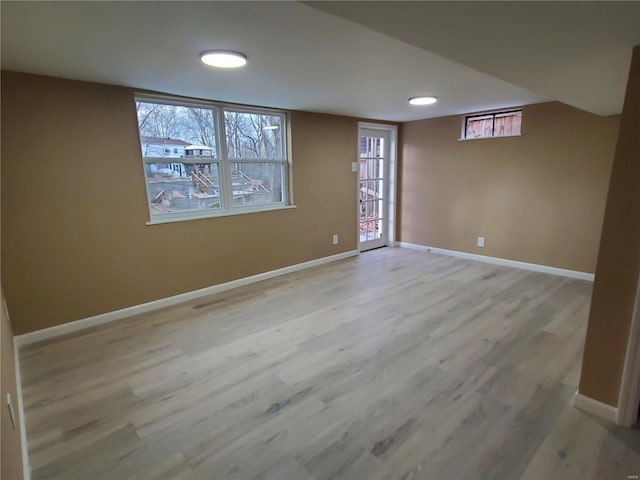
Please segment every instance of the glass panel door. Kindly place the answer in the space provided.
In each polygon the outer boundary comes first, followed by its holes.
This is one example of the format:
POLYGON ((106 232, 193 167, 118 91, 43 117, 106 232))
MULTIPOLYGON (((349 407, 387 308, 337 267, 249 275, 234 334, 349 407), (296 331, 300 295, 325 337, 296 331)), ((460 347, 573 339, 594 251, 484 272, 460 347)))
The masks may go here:
POLYGON ((360 251, 368 250, 386 245, 387 233, 386 219, 387 215, 387 199, 388 193, 387 180, 389 140, 388 132, 365 129, 361 129, 359 139, 360 143, 359 148, 359 247, 360 251))

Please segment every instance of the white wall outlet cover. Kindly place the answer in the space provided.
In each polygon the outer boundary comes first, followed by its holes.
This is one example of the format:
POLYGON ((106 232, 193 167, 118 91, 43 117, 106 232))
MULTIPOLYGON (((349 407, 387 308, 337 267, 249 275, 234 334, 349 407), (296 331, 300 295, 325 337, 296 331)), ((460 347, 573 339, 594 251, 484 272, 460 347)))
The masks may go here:
POLYGON ((484 247, 485 245, 485 237, 479 237, 481 236, 477 237, 477 246, 480 247, 484 247))
POLYGON ((339 238, 338 234, 334 234, 332 238, 333 244, 335 245, 339 243, 339 238))
POLYGON ((352 170, 352 172, 358 172, 359 168, 358 162, 352 162, 351 166, 352 170))

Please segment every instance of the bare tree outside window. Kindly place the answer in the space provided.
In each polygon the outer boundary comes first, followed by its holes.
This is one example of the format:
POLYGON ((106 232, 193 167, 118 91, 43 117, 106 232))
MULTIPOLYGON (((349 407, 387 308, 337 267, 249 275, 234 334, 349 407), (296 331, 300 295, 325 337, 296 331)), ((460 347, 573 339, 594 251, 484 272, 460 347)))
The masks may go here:
POLYGON ((264 160, 280 160, 284 159, 281 116, 233 111, 224 111, 227 154, 229 159, 248 160, 262 160, 262 162, 241 162, 233 163, 234 172, 238 175, 261 180, 260 195, 266 199, 270 193, 272 202, 282 202, 282 183, 283 171, 280 163, 265 162, 264 160))
POLYGON ((181 140, 192 144, 203 145, 211 148, 215 157, 215 110, 211 108, 200 108, 172 105, 168 105, 136 101, 139 129, 141 136, 181 140))
POLYGON ((215 129, 214 111, 210 109, 189 108, 187 110, 191 121, 187 123, 189 131, 188 136, 198 139, 201 145, 215 147, 215 138, 216 134, 215 129))
POLYGON ((280 116, 230 111, 224 112, 227 149, 229 158, 238 159, 283 159, 282 142, 282 128, 280 116))

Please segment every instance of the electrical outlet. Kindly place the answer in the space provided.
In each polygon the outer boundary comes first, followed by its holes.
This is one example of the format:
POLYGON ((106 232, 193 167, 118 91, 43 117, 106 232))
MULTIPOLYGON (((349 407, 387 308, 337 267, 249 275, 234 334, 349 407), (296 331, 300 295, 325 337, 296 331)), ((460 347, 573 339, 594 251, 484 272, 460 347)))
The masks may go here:
POLYGON ((339 242, 339 238, 338 234, 334 234, 332 239, 333 243, 333 245, 337 245, 339 242))
POLYGON ((485 237, 478 236, 477 239, 477 246, 480 247, 484 247, 485 245, 485 237))
POLYGON ((352 172, 358 172, 359 168, 358 162, 352 162, 351 166, 352 168, 352 172))

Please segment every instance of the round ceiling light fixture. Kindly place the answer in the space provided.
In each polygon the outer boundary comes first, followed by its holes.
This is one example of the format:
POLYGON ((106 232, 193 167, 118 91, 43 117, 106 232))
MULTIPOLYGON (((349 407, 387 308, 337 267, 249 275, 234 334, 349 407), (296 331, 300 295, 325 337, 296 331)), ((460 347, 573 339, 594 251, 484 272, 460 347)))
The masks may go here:
POLYGON ((409 104, 414 105, 422 106, 425 105, 429 105, 433 104, 437 102, 437 97, 431 96, 420 96, 416 97, 413 97, 408 100, 409 104))
POLYGON ((238 52, 219 50, 213 50, 201 53, 200 57, 202 62, 210 66, 221 68, 237 68, 246 65, 247 61, 246 55, 238 52))

